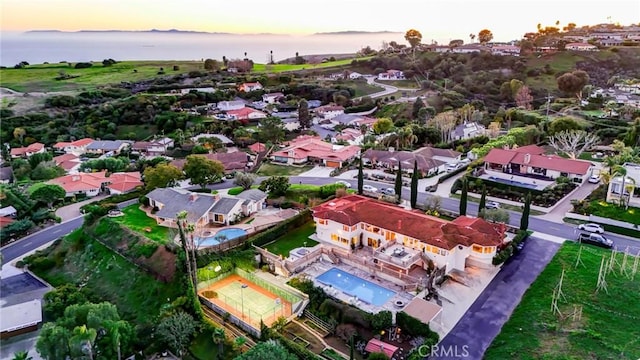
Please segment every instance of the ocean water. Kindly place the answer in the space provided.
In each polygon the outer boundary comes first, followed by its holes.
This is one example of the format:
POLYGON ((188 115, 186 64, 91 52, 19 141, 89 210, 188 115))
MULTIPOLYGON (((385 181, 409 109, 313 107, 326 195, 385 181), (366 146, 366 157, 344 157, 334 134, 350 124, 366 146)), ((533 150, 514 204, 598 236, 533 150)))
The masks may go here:
POLYGON ((209 58, 221 60, 224 55, 229 59, 244 58, 245 54, 256 63, 268 62, 270 51, 273 51, 273 59, 277 61, 296 56, 296 51, 300 55, 354 53, 367 45, 376 50, 380 49, 383 42, 391 42, 406 43, 402 33, 332 34, 296 35, 252 35, 189 33, 145 32, 36 32, 17 33, 2 32, 0 36, 0 65, 10 67, 24 60, 32 64, 48 62, 55 63, 62 61, 76 62, 83 61, 101 61, 107 58, 111 58, 117 61, 132 60, 199 60, 209 58))

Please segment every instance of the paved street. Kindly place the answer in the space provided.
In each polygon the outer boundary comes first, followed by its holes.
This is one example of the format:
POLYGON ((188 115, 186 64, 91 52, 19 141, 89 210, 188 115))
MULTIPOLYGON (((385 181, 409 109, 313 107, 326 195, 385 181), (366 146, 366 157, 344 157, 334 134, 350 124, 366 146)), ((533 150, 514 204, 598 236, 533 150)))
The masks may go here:
POLYGON ((463 345, 469 354, 464 359, 482 359, 484 353, 518 304, 525 292, 551 260, 561 245, 531 237, 522 252, 505 265, 452 330, 440 343, 438 347, 442 351, 436 356, 427 357, 431 359, 462 359, 463 345), (455 349, 457 346, 457 354, 445 349, 455 349))

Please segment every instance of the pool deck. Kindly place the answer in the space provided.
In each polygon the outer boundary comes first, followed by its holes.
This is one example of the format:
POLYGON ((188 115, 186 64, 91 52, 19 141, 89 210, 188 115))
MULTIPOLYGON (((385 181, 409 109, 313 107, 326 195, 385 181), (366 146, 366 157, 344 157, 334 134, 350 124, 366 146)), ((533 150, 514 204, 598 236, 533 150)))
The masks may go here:
POLYGON ((313 281, 315 286, 321 287, 326 293, 333 297, 346 303, 352 304, 369 313, 378 313, 379 311, 388 310, 394 312, 400 311, 402 309, 394 305, 397 301, 401 301, 406 304, 413 299, 415 295, 402 290, 399 286, 390 282, 378 279, 371 279, 370 274, 365 271, 342 264, 337 265, 318 261, 307 267, 302 273, 313 281), (315 279, 319 276, 333 268, 337 268, 350 274, 394 292, 397 293, 386 301, 383 305, 379 306, 373 305, 360 300, 354 303, 354 297, 347 294, 335 288, 322 283, 315 279))

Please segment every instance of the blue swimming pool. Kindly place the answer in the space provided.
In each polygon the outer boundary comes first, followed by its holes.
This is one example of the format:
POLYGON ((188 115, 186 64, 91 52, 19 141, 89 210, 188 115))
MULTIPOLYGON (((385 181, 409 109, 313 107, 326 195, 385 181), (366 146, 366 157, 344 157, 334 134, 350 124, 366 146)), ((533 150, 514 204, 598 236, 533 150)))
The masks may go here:
POLYGON ((216 245, 226 241, 234 239, 247 234, 247 233, 244 229, 236 228, 227 228, 221 230, 210 236, 206 236, 196 237, 195 240, 197 247, 203 247, 216 245))
POLYGON ((510 185, 527 188, 532 189, 536 189, 538 185, 526 183, 518 181, 505 179, 492 176, 491 177, 490 175, 489 180, 505 184, 510 185))
POLYGON ((331 270, 327 271, 316 278, 320 282, 326 285, 330 285, 338 289, 348 295, 357 297, 358 299, 370 304, 381 306, 397 293, 373 283, 348 273, 336 268, 332 268, 331 270))

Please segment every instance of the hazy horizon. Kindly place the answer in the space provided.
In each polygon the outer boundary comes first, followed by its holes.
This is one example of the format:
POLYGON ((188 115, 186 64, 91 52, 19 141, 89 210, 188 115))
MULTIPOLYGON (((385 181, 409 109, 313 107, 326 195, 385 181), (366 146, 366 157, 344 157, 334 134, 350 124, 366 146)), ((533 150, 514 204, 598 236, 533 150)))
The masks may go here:
POLYGON ((398 0, 391 2, 375 0, 366 2, 351 0, 324 0, 321 5, 305 4, 291 0, 272 0, 267 4, 257 0, 238 0, 234 2, 213 2, 206 0, 158 1, 150 3, 146 0, 3 0, 0 4, 1 21, 0 32, 22 32, 31 30, 92 31, 145 31, 153 29, 248 34, 305 35, 330 32, 353 31, 403 33, 412 28, 422 32, 423 43, 446 42, 455 39, 469 40, 469 34, 476 34, 485 27, 493 32, 495 41, 502 42, 520 39, 527 32, 536 31, 537 25, 554 26, 557 20, 561 28, 570 22, 579 26, 606 23, 633 24, 640 21, 640 1, 634 0, 585 1, 577 0, 521 0, 517 1, 501 0, 484 1, 472 0, 435 0, 428 2, 417 0, 398 0))

